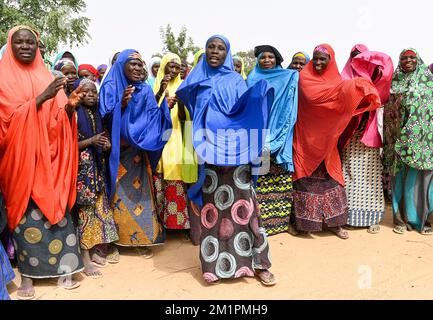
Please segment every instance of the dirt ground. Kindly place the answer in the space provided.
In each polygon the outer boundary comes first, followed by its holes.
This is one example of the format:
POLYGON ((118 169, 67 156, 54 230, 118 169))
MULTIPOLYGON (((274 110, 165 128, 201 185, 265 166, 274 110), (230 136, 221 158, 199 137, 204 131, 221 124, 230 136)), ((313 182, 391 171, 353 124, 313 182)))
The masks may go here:
MULTIPOLYGON (((79 274, 81 285, 77 290, 67 291, 57 287, 55 280, 40 280, 36 282, 36 299, 62 299, 66 300, 85 299, 154 299, 158 300, 173 299, 204 299, 209 300, 230 299, 246 299, 250 300, 265 299, 275 300, 310 299, 433 299, 433 236, 424 236, 416 232, 409 232, 404 235, 398 235, 392 232, 392 217, 388 207, 386 218, 382 225, 380 234, 371 235, 364 229, 349 231, 351 239, 344 241, 329 233, 315 234, 311 236, 294 237, 288 234, 281 234, 270 238, 272 269, 279 282, 275 287, 265 287, 253 278, 222 282, 218 285, 206 285, 201 276, 198 248, 194 246, 180 234, 169 234, 166 244, 154 249, 155 254, 152 259, 145 260, 136 249, 121 249, 121 260, 119 264, 101 269, 105 277, 95 280, 79 274)), ((12 299, 16 299, 19 276, 9 287, 12 299)))

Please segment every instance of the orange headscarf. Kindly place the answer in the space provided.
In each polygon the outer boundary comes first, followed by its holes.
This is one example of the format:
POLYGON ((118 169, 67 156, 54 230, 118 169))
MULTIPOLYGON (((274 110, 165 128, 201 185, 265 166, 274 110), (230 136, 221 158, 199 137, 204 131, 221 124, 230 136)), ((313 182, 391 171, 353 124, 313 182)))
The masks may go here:
POLYGON ((54 79, 50 72, 46 68, 38 48, 35 59, 31 64, 25 65, 20 63, 14 56, 12 50, 12 37, 15 32, 24 29, 34 32, 31 28, 21 26, 10 29, 8 37, 7 50, 0 63, 0 188, 5 200, 8 216, 8 225, 11 230, 15 229, 24 215, 31 197, 51 224, 56 224, 63 219, 67 207, 71 208, 75 202, 78 153, 76 121, 70 121, 64 108, 67 103, 67 98, 63 90, 59 91, 56 97, 47 101, 37 111, 36 102, 36 97, 41 94, 54 79))
POLYGON ((334 51, 331 46, 324 44, 319 47, 326 48, 330 56, 330 61, 324 73, 320 75, 313 69, 313 61, 310 61, 300 74, 299 87, 299 98, 298 119, 296 124, 293 144, 294 148, 295 180, 311 176, 321 163, 325 162, 327 171, 332 178, 342 185, 344 185, 340 155, 337 148, 339 137, 345 129, 354 115, 377 109, 381 105, 379 95, 371 81, 361 78, 352 79, 343 81, 338 71, 334 51))

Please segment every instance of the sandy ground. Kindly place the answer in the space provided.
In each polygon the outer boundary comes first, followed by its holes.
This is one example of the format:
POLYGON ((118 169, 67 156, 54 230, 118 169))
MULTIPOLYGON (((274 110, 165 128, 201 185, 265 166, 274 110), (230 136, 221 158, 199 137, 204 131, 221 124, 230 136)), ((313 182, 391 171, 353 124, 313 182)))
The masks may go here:
MULTIPOLYGON (((288 234, 282 234, 270 238, 272 269, 279 282, 275 287, 265 287, 253 278, 230 281, 224 281, 218 285, 209 286, 202 280, 197 248, 179 234, 169 234, 165 245, 154 249, 155 255, 152 259, 145 260, 136 249, 121 249, 121 262, 103 269, 104 277, 96 280, 80 275, 81 285, 77 290, 67 291, 56 286, 56 282, 51 280, 40 280, 36 282, 36 299, 158 299, 217 299, 269 299, 273 300, 310 299, 433 299, 433 236, 424 236, 416 232, 409 232, 404 235, 398 235, 392 232, 392 217, 388 207, 386 219, 383 223, 380 234, 371 235, 364 229, 349 231, 351 239, 344 241, 329 233, 316 234, 311 236, 295 237, 288 234)), ((12 299, 16 299, 16 292, 19 282, 19 275, 9 287, 12 299)))

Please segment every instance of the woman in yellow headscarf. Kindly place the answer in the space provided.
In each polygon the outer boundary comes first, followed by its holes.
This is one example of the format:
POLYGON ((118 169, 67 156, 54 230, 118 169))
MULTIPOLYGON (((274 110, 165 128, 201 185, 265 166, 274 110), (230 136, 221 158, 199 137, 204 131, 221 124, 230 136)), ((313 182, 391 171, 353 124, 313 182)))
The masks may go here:
POLYGON ((190 229, 190 223, 187 206, 186 184, 195 183, 197 179, 198 172, 196 159, 192 144, 191 127, 191 120, 188 112, 182 103, 176 99, 175 93, 182 82, 180 74, 181 60, 179 56, 172 53, 167 53, 162 59, 160 68, 157 75, 153 89, 157 100, 160 105, 165 97, 167 102, 172 108, 170 112, 173 125, 173 129, 170 138, 165 147, 157 170, 157 174, 154 178, 157 195, 157 209, 164 224, 167 229, 190 229))

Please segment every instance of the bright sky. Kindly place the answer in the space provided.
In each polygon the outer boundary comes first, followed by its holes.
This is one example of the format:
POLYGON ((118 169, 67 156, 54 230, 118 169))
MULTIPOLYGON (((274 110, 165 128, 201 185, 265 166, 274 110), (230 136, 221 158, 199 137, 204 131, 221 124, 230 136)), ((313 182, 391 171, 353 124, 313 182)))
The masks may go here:
POLYGON ((86 0, 87 6, 86 14, 91 20, 89 31, 92 38, 89 43, 78 48, 72 48, 80 63, 90 63, 96 66, 107 62, 110 55, 123 49, 132 48, 140 51, 145 59, 162 50, 162 42, 160 38, 160 27, 171 23, 176 35, 183 24, 187 27, 188 33, 199 47, 203 47, 209 36, 220 33, 227 36, 231 43, 233 53, 250 49, 257 45, 268 44, 275 46, 284 56, 286 66, 294 53, 301 50, 311 53, 315 46, 325 42, 331 44, 335 51, 339 68, 343 68, 353 44, 364 43, 371 50, 384 52, 390 55, 396 64, 399 54, 404 48, 411 47, 417 48, 426 64, 433 62, 433 47, 428 36, 431 29, 431 12, 433 12, 433 2, 422 0, 345 0, 306 0, 302 1, 278 0, 221 0, 215 1, 181 0, 150 1, 134 0, 86 0))

